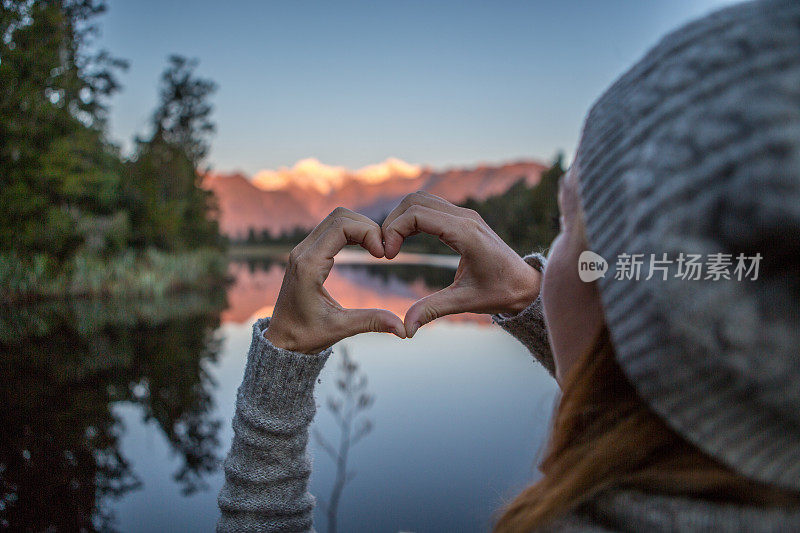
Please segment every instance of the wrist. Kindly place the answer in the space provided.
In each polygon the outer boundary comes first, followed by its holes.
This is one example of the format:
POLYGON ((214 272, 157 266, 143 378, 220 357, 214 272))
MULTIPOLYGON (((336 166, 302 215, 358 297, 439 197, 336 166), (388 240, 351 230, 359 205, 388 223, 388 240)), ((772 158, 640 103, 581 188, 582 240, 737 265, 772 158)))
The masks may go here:
POLYGON ((308 355, 313 355, 323 351, 329 346, 313 346, 308 343, 309 335, 298 335, 298 327, 283 328, 281 323, 275 324, 272 320, 263 334, 264 338, 276 347, 287 351, 296 352, 308 355))
POLYGON ((300 351, 298 344, 291 334, 289 335, 271 320, 269 325, 263 333, 263 337, 276 347, 289 351, 300 351))
POLYGON ((526 262, 521 274, 510 288, 510 293, 506 304, 501 312, 510 315, 516 315, 532 304, 538 297, 540 292, 541 286, 542 273, 537 269, 526 262))

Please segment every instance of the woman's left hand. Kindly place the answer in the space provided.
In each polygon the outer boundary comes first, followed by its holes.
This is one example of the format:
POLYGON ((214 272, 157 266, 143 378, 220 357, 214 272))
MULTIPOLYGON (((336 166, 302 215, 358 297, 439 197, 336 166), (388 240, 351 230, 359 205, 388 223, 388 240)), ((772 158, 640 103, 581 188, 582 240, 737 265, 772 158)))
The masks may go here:
POLYGON ((359 244, 377 258, 384 257, 381 229, 375 222, 362 215, 341 207, 336 209, 329 215, 299 244, 290 253, 283 281, 270 323, 263 335, 277 347, 304 353, 317 353, 345 338, 364 332, 391 332, 405 339, 405 328, 401 319, 389 311, 380 309, 344 309, 328 292, 323 285, 334 264, 334 256, 347 244, 359 244))

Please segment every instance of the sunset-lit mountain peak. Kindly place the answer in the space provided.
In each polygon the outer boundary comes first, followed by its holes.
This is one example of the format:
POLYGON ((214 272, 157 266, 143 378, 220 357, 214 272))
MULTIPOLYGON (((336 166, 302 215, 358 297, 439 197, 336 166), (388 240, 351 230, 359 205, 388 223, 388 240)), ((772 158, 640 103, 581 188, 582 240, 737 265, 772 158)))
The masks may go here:
POLYGON ((298 161, 292 168, 282 167, 276 170, 266 169, 257 172, 253 178, 253 183, 260 188, 266 190, 274 190, 283 189, 290 185, 295 185, 306 188, 313 188, 325 193, 341 185, 347 173, 346 167, 326 165, 315 158, 308 158, 298 161))
POLYGON ((422 167, 391 157, 380 163, 366 166, 357 170, 350 170, 342 166, 333 166, 325 164, 314 158, 302 159, 290 168, 282 167, 277 170, 264 169, 256 173, 253 178, 254 185, 264 190, 275 190, 284 189, 291 185, 307 188, 312 188, 322 193, 326 194, 341 187, 347 179, 352 179, 368 183, 379 183, 392 178, 416 178, 422 171, 422 167))
POLYGON ((416 178, 421 173, 422 169, 419 165, 414 165, 393 157, 389 157, 384 162, 363 167, 354 173, 354 176, 362 181, 372 183, 376 183, 399 177, 404 178, 416 178))

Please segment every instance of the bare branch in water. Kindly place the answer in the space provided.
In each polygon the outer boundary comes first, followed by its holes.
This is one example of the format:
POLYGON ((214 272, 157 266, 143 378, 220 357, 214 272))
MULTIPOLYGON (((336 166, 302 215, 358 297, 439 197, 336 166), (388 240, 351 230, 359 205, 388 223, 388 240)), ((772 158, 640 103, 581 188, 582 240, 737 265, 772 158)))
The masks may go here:
POLYGON ((367 392, 368 379, 366 375, 359 372, 359 364, 351 359, 347 347, 342 347, 341 351, 342 355, 335 386, 340 397, 328 396, 326 403, 327 407, 340 429, 339 445, 337 450, 315 427, 312 431, 313 436, 320 446, 336 463, 337 471, 335 480, 328 503, 323 504, 327 518, 329 533, 337 533, 338 505, 345 485, 355 477, 356 471, 347 468, 349 454, 352 447, 373 430, 372 421, 363 417, 362 413, 371 407, 374 402, 374 395, 367 392))

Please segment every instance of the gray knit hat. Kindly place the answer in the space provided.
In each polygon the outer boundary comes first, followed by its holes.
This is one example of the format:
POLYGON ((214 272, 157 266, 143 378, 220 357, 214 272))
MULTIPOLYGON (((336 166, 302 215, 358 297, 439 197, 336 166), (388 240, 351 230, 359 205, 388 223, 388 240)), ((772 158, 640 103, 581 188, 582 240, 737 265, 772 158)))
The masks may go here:
POLYGON ((776 0, 743 4, 716 12, 667 36, 598 100, 587 117, 573 169, 577 172, 589 248, 609 261, 609 271, 598 282, 607 322, 620 365, 647 404, 690 442, 747 477, 792 489, 800 489, 800 1, 776 0), (699 256, 700 280, 685 279, 686 260, 699 256), (642 260, 640 278, 633 276, 637 259, 642 260), (741 259, 750 271, 735 270, 741 259))

